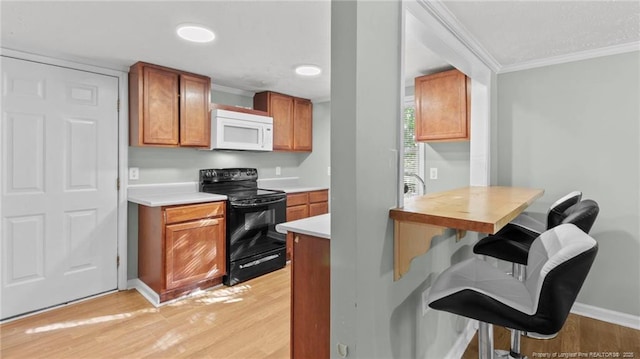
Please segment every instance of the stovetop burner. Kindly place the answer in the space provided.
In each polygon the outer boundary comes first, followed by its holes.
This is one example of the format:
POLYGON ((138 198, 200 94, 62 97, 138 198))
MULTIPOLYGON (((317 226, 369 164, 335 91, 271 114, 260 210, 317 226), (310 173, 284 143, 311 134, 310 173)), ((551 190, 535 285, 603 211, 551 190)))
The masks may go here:
POLYGON ((253 168, 227 168, 225 169, 201 169, 199 176, 200 177, 199 188, 200 192, 212 193, 226 195, 230 201, 234 201, 268 197, 271 198, 278 198, 286 196, 283 191, 262 189, 257 187, 257 180, 258 176, 257 169, 253 168))

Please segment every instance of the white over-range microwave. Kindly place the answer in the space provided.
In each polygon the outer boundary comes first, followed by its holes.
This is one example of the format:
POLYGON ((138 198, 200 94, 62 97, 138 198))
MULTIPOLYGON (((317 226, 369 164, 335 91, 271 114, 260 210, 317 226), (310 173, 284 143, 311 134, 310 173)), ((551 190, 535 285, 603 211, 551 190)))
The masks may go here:
POLYGON ((273 151, 273 117, 248 113, 218 109, 214 109, 212 113, 211 144, 211 149, 224 150, 273 151))

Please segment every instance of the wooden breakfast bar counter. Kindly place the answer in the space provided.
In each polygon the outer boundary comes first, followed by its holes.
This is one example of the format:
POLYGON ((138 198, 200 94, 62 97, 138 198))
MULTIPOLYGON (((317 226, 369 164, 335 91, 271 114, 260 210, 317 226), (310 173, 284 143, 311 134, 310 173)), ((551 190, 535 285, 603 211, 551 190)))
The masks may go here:
POLYGON ((543 195, 544 190, 527 188, 494 186, 492 187, 466 187, 448 191, 428 194, 405 200, 404 207, 391 209, 389 215, 394 221, 394 280, 400 279, 409 269, 412 259, 427 252, 434 237, 443 234, 446 228, 458 229, 457 239, 461 239, 466 231, 494 234, 521 213, 534 201, 543 195))

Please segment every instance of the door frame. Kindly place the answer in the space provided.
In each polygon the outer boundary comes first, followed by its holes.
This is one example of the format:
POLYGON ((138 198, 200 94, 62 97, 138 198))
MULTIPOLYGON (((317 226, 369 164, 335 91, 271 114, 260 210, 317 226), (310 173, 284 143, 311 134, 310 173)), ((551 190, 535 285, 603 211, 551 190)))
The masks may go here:
MULTIPOLYGON (((490 128, 495 116, 496 66, 481 49, 474 45, 465 34, 460 34, 450 25, 453 23, 444 7, 438 2, 432 2, 424 0, 402 0, 401 39, 401 63, 404 64, 405 48, 405 34, 407 27, 417 34, 423 45, 471 78, 471 129, 472 135, 470 141, 470 175, 469 182, 471 186, 489 186, 492 180, 492 165, 491 161, 495 151, 491 147, 491 139, 492 133, 496 129, 490 128)), ((403 171, 402 166, 398 166, 398 206, 402 207, 404 200, 402 185, 403 171)), ((400 94, 402 104, 405 96, 405 82, 404 65, 401 69, 400 94)), ((402 147, 403 130, 400 123, 398 134, 399 143, 402 147)), ((403 150, 400 146, 399 152, 400 156, 399 163, 403 163, 403 150)))
MULTIPOLYGON (((128 173, 128 93, 128 70, 102 67, 79 62, 74 60, 69 60, 34 54, 0 47, 0 56, 7 57, 88 72, 114 77, 118 78, 118 95, 119 99, 118 122, 118 177, 120 181, 117 203, 117 253, 119 260, 119 264, 117 268, 117 276, 118 290, 127 290, 127 284, 127 215, 128 203, 127 199, 128 173)), ((0 159, 2 156, 2 141, 0 137, 0 159)), ((2 230, 2 224, 0 220, 0 234, 2 230)), ((0 217, 2 215, 0 206, 0 217)))

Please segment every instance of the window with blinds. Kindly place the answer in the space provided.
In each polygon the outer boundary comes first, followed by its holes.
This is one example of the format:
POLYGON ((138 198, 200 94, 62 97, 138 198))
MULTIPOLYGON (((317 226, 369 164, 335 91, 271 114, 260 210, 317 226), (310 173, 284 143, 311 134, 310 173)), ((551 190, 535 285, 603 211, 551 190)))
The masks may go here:
POLYGON ((415 142, 415 107, 413 97, 406 99, 404 113, 404 132, 403 136, 404 148, 404 184, 405 198, 423 194, 423 185, 417 177, 423 178, 424 168, 424 155, 423 144, 415 142))

